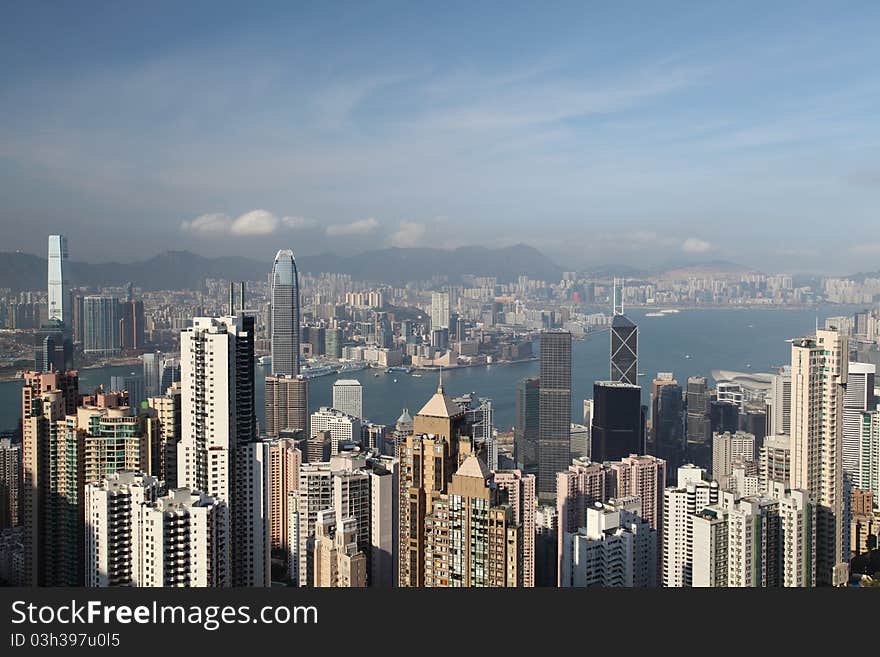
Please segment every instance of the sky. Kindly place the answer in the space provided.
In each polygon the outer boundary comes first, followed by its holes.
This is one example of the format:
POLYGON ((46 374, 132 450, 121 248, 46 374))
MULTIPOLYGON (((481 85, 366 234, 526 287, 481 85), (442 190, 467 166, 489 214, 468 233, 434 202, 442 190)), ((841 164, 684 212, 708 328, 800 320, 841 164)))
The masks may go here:
POLYGON ((187 249, 203 255, 242 255, 270 259, 279 247, 301 254, 350 253, 385 247, 531 244, 568 269, 611 264, 645 267, 727 259, 766 271, 842 273, 880 269, 880 2, 486 2, 400 3, 32 2, 7 5, 0 29, 0 249, 45 254, 48 233, 67 234, 71 259, 90 262, 142 260, 167 249, 187 249))

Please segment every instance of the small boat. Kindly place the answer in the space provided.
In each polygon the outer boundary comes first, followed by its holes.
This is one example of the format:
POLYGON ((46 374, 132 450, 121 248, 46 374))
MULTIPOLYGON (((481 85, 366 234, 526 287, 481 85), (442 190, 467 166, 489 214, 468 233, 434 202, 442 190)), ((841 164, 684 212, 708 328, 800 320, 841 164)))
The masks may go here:
POLYGON ((419 373, 413 373, 412 376, 415 377, 421 378, 423 375, 419 373))
POLYGON ((690 354, 686 354, 685 357, 686 359, 690 359, 691 357, 691 355, 690 354))
POLYGON ((373 375, 376 379, 377 377, 378 379, 379 375, 378 373, 374 373, 373 375))
POLYGON ((396 379, 395 377, 393 380, 394 383, 397 383, 398 381, 397 377, 396 379))

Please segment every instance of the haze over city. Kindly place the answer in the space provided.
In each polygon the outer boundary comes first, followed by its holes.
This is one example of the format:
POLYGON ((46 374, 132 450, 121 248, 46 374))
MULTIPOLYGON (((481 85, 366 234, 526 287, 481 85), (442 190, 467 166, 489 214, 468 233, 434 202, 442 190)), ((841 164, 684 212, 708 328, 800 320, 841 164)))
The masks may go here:
POLYGON ((0 33, 0 222, 4 250, 44 254, 46 234, 64 232, 80 261, 135 261, 175 247, 207 256, 235 254, 267 259, 281 246, 292 246, 300 257, 325 252, 347 254, 384 247, 530 244, 567 269, 612 264, 642 267, 728 259, 767 272, 851 273, 876 270, 880 241, 859 232, 875 221, 880 192, 878 164, 877 4, 871 3, 738 3, 734 6, 682 3, 616 7, 595 3, 557 3, 541 13, 521 3, 501 10, 459 2, 434 7, 382 2, 324 6, 283 3, 252 9, 230 3, 139 6, 98 3, 51 6, 29 3, 8 7, 0 33))

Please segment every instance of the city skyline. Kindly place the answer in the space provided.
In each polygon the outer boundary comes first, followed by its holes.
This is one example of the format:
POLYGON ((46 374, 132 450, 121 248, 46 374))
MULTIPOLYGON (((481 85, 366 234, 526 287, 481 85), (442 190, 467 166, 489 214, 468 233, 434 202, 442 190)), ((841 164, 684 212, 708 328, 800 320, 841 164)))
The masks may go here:
POLYGON ((854 236, 876 205, 878 172, 869 155, 879 136, 870 115, 879 95, 869 64, 879 45, 873 37, 878 8, 870 2, 828 7, 783 3, 704 7, 603 8, 601 13, 573 2, 539 14, 520 7, 504 13, 464 6, 437 16, 426 9, 382 3, 369 8, 346 4, 336 13, 268 5, 259 13, 221 4, 208 20, 193 7, 170 12, 104 6, 99 20, 72 34, 65 30, 74 9, 17 6, 3 25, 3 155, 0 186, 9 198, 0 215, 9 248, 40 253, 45 234, 65 232, 88 262, 101 259, 105 250, 87 236, 97 230, 113 241, 113 226, 151 226, 138 234, 139 251, 152 255, 171 243, 207 255, 236 252, 262 258, 280 238, 301 255, 397 246, 529 243, 571 269, 606 264, 658 264, 683 258, 728 259, 756 268, 771 260, 782 268, 835 273, 844 261, 855 270, 873 270, 880 244, 854 236), (37 20, 53 48, 25 49, 26 26, 37 20), (821 244, 799 226, 831 221, 840 227, 821 244), (843 258, 824 257, 830 247, 843 258), (585 231, 589 240, 570 240, 585 231))
MULTIPOLYGON (((325 588, 880 588, 880 244, 872 232, 879 193, 876 55, 880 5, 762 4, 510 4, 298 3, 179 5, 15 6, 0 31, 0 177, 0 284, 0 586, 247 589, 252 602, 325 588)), ((68 642, 84 634, 30 633, 30 642, 68 642)), ((29 641, 23 628, 10 634, 13 648, 29 641)))

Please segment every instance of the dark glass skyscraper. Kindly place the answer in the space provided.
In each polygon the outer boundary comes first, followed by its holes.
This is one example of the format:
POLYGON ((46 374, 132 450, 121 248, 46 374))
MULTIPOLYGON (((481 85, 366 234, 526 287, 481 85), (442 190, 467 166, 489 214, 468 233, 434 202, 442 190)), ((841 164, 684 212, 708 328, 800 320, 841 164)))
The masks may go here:
POLYGON ((570 463, 571 389, 571 334, 566 331, 546 331, 541 333, 540 358, 539 423, 538 440, 538 470, 537 485, 539 496, 544 499, 554 499, 556 494, 556 473, 564 471, 570 463))
POLYGON ((623 314, 618 314, 613 317, 610 335, 610 380, 622 382, 638 386, 638 327, 623 314))
POLYGON ((708 388, 705 377, 688 377, 686 400, 687 407, 686 426, 687 452, 687 458, 691 463, 706 469, 710 469, 712 452, 711 439, 712 433, 711 429, 710 400, 708 388))
POLYGON ((278 251, 274 261, 271 279, 271 342, 272 374, 297 376, 300 372, 300 303, 297 271, 293 252, 288 249, 278 251))
POLYGON ((540 383, 540 378, 526 378, 519 382, 516 393, 515 455, 517 467, 528 473, 536 473, 538 461, 537 455, 540 403, 539 399, 540 383))
POLYGON ((631 454, 644 454, 644 437, 643 416, 641 404, 641 391, 639 386, 617 381, 595 382, 593 390, 593 416, 591 430, 591 460, 598 463, 606 461, 617 461, 631 454))
POLYGON ((665 460, 667 464, 667 476, 671 476, 685 461, 684 418, 683 390, 674 380, 655 386, 652 420, 653 450, 654 455, 665 460))

